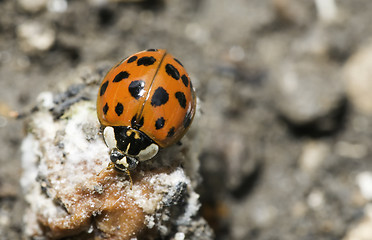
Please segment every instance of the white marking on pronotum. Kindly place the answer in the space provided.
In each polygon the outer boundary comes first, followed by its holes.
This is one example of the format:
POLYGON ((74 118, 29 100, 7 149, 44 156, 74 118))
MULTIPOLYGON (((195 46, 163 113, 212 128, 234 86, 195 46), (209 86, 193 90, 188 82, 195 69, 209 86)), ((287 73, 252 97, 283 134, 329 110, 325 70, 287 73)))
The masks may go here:
POLYGON ((138 160, 141 161, 145 161, 150 159, 154 157, 157 153, 159 149, 158 145, 154 143, 153 143, 146 148, 140 151, 138 155, 138 160))

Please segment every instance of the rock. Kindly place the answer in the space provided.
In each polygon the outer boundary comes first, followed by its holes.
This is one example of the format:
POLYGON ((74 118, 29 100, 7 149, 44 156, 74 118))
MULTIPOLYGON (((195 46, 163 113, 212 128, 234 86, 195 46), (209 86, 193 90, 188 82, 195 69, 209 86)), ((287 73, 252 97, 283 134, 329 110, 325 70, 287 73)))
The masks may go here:
POLYGON ((61 13, 65 12, 68 8, 68 2, 65 0, 49 0, 47 8, 48 8, 48 11, 56 13, 61 13))
POLYGON ((21 24, 17 27, 16 31, 19 39, 19 43, 22 50, 28 53, 34 53, 46 51, 50 49, 55 42, 56 36, 55 30, 51 27, 36 21, 30 21, 21 24))
POLYGON ((182 145, 176 145, 161 152, 156 158, 140 164, 136 169, 131 171, 132 185, 126 173, 107 168, 110 161, 108 151, 100 133, 100 125, 96 116, 95 101, 88 98, 75 98, 84 91, 97 92, 99 87, 85 86, 81 83, 73 85, 64 93, 55 95, 44 92, 39 99, 45 104, 32 114, 28 122, 28 133, 22 144, 22 165, 24 170, 21 183, 28 206, 25 215, 25 238, 56 239, 68 237, 72 239, 132 239, 133 237, 151 239, 183 239, 213 239, 213 232, 206 222, 199 214, 199 196, 194 190, 198 168, 197 157, 192 151, 193 138, 186 137, 182 145), (185 170, 180 166, 183 161, 196 165, 187 169, 194 172, 187 175, 185 170), (62 115, 53 110, 63 108, 62 115), (193 155, 196 159, 191 159, 193 155))
POLYGON ((326 23, 331 23, 336 21, 337 19, 338 21, 339 15, 337 5, 335 0, 315 0, 315 5, 317 10, 318 16, 320 20, 326 23))
POLYGON ((299 165, 301 169, 302 170, 307 173, 311 174, 315 172, 324 162, 327 156, 330 152, 329 146, 326 143, 318 141, 311 141, 309 142, 304 144, 302 152, 299 161, 299 165))
POLYGON ((338 73, 338 68, 326 67, 320 61, 311 60, 313 61, 306 60, 295 62, 284 63, 280 69, 274 73, 275 77, 274 83, 273 94, 275 105, 280 115, 294 127, 305 127, 311 125, 313 130, 319 132, 325 132, 332 131, 338 128, 340 114, 342 114, 344 103, 344 93, 343 84, 338 73))
POLYGON ((29 12, 33 13, 38 12, 46 8, 47 4, 48 4, 48 0, 31 0, 33 1, 25 0, 18 0, 18 5, 24 10, 28 12, 29 12))
POLYGON ((356 109, 362 113, 372 115, 372 55, 372 43, 369 44, 361 48, 353 54, 350 58, 346 63, 344 67, 344 71, 346 90, 348 96, 351 102, 356 109))
POLYGON ((372 200, 372 172, 360 172, 356 177, 356 181, 359 188, 363 197, 367 200, 372 200))
POLYGON ((325 198, 324 193, 317 189, 313 190, 312 190, 307 197, 307 203, 310 208, 314 210, 322 210, 324 207, 325 202, 325 198))

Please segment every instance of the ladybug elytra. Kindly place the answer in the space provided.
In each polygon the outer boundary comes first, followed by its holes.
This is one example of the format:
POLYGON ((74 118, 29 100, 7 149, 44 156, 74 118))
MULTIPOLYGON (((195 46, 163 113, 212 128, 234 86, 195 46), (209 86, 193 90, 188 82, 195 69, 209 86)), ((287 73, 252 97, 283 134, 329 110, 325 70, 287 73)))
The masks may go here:
POLYGON ((158 153, 159 149, 167 147, 179 141, 181 137, 185 134, 193 119, 196 107, 196 97, 189 77, 182 64, 165 50, 159 49, 150 49, 135 54, 125 59, 109 70, 103 80, 99 89, 97 103, 97 113, 99 121, 104 128, 103 132, 104 140, 110 151, 110 158, 114 166, 121 171, 127 171, 135 168, 139 162, 151 159, 158 153))

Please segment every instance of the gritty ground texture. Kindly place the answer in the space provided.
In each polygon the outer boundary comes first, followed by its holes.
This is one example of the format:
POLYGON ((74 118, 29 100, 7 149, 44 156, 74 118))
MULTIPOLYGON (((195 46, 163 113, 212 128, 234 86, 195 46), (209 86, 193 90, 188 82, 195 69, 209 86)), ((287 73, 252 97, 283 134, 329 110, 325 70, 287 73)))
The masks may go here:
MULTIPOLYGON (((12 120, 13 110, 24 112, 31 111, 37 102, 36 98, 41 91, 63 92, 76 77, 88 82, 98 81, 110 65, 135 52, 149 48, 166 48, 183 63, 189 73, 203 106, 201 120, 197 128, 201 137, 192 143, 201 165, 195 163, 189 168, 200 168, 201 183, 197 188, 202 206, 200 212, 214 230, 217 239, 342 239, 346 240, 369 239, 372 235, 371 205, 372 197, 372 83, 371 78, 372 40, 372 3, 367 0, 342 1, 324 0, 271 0, 267 1, 189 0, 124 1, 92 0, 81 1, 51 0, 26 1, 22 0, 2 0, 0 4, 0 142, 0 235, 2 239, 20 239, 25 227, 22 221, 26 206, 20 185, 21 167, 20 145, 25 133, 22 121, 12 120)), ((178 234, 174 239, 182 239, 184 235, 178 234)), ((70 97, 61 96, 61 101, 70 97)), ((62 109, 55 109, 55 115, 62 109)))

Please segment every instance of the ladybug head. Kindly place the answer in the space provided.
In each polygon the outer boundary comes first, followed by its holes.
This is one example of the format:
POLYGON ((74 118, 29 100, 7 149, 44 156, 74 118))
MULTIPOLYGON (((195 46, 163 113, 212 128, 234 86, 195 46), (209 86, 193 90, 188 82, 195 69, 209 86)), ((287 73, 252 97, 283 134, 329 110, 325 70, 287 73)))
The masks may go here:
POLYGON ((106 126, 103 132, 104 139, 106 144, 110 149, 110 160, 114 163, 116 168, 123 171, 134 169, 137 165, 139 161, 145 161, 150 159, 154 157, 157 153, 159 149, 158 145, 146 135, 140 131, 130 127, 120 126, 106 126))

